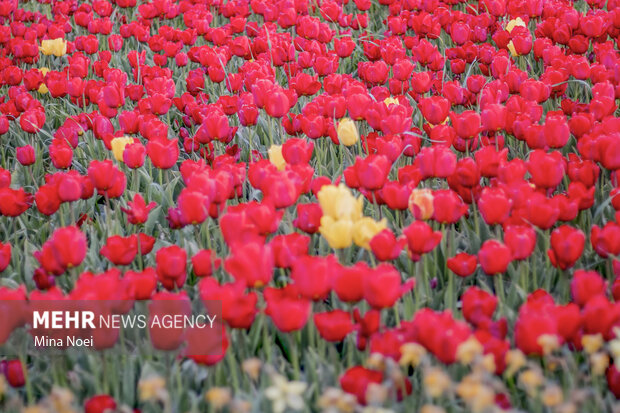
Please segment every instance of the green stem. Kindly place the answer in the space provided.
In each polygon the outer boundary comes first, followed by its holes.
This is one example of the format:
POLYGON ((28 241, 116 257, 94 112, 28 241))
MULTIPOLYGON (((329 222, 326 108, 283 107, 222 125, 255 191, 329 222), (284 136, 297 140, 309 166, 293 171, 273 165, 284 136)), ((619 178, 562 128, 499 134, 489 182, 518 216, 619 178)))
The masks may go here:
POLYGON ((291 361, 293 366, 294 374, 294 379, 299 381, 300 377, 300 371, 299 356, 297 338, 298 331, 288 335, 291 349, 291 361))

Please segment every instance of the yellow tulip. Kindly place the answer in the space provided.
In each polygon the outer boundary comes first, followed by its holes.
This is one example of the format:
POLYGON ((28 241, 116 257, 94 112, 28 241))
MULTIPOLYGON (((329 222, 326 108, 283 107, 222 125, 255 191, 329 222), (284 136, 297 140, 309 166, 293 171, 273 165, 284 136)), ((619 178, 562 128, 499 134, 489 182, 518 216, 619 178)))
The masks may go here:
POLYGON ((231 402, 232 398, 232 393, 230 389, 225 387, 212 387, 206 392, 205 397, 207 401, 216 411, 220 410, 226 406, 231 402))
POLYGON ((534 396, 537 392, 538 388, 544 384, 544 378, 540 371, 532 368, 527 370, 520 374, 518 380, 520 384, 524 387, 529 396, 534 396))
POLYGON ((598 352, 590 355, 590 362, 593 375, 599 376, 603 375, 607 369, 609 365, 610 359, 607 353, 603 352, 598 352))
POLYGON ((22 408, 21 413, 49 413, 49 409, 48 411, 45 407, 38 405, 34 405, 36 406, 30 406, 22 408))
POLYGON ((250 358, 243 361, 242 366, 242 370, 254 381, 258 380, 262 366, 262 361, 257 358, 250 358))
POLYGON ((43 54, 48 56, 53 55, 59 57, 65 55, 67 51, 67 42, 63 39, 57 38, 59 39, 55 39, 49 40, 51 39, 42 40, 40 50, 43 54))
POLYGON ((278 170, 281 171, 285 169, 286 163, 283 157, 282 152, 282 145, 273 145, 269 148, 268 153, 270 162, 277 167, 278 170))
POLYGON ((353 230, 353 239, 356 245, 368 250, 370 249, 369 243, 374 236, 383 230, 387 228, 386 220, 376 221, 369 217, 364 217, 355 222, 353 230))
POLYGON ((331 248, 336 249, 341 249, 350 247, 353 241, 352 237, 353 227, 353 222, 349 220, 335 220, 329 216, 323 216, 321 219, 321 224, 319 230, 321 234, 327 241, 331 248))
POLYGON ((544 405, 548 407, 554 407, 560 405, 564 400, 564 396, 561 388, 558 385, 552 384, 546 387, 542 393, 541 398, 544 405))
POLYGON ((441 407, 429 404, 425 404, 420 410, 420 413, 445 413, 445 409, 441 407))
POLYGON ((157 376, 153 376, 143 379, 138 382, 138 396, 141 401, 161 401, 168 400, 169 395, 166 389, 166 382, 164 378, 157 376))
POLYGON ((483 348, 479 341, 472 335, 469 339, 460 344, 457 348, 456 358, 464 365, 468 365, 472 363, 476 357, 482 354, 483 348))
POLYGON ((337 129, 337 135, 340 142, 341 143, 346 146, 351 146, 355 144, 359 141, 359 134, 356 126, 354 121, 349 118, 343 118, 339 123, 337 129))
POLYGON ((317 197, 321 208, 324 215, 329 216, 335 219, 337 218, 336 207, 336 201, 340 196, 340 190, 339 186, 333 185, 323 185, 317 194, 317 197))
POLYGON ((424 347, 416 343, 407 343, 400 346, 401 353, 401 357, 398 363, 402 366, 408 366, 417 367, 425 356, 427 352, 424 347))
POLYGON ((426 392, 429 396, 433 398, 437 398, 444 394, 452 385, 450 377, 443 371, 439 368, 433 367, 434 368, 429 368, 424 371, 423 385, 426 392))
POLYGON ((111 143, 113 154, 116 160, 123 163, 123 153, 127 145, 134 143, 134 139, 130 137, 117 137, 112 140, 111 143))
POLYGON ((527 27, 524 21, 519 17, 515 18, 517 19, 510 20, 506 27, 507 32, 511 32, 515 27, 519 26, 523 27, 527 27))
MULTIPOLYGON (((42 83, 39 87, 37 91, 42 94, 48 93, 49 90, 48 89, 45 83, 42 83)), ((46 75, 50 70, 50 69, 46 67, 41 67, 43 68, 39 68, 39 71, 42 76, 45 77, 46 75)))
POLYGON ((343 183, 338 186, 332 185, 324 185, 318 193, 319 203, 324 215, 331 216, 334 220, 345 219, 355 221, 362 217, 363 201, 362 197, 355 198, 350 191, 343 183))
POLYGON ((604 342, 602 335, 599 333, 597 334, 586 334, 582 336, 581 341, 584 351, 588 354, 592 354, 596 352, 603 346, 604 342))
POLYGON ((539 336, 537 342, 542 348, 543 352, 543 355, 549 355, 560 347, 560 343, 557 335, 553 334, 544 334, 539 336))
POLYGON ((507 367, 505 371, 505 375, 509 377, 515 374, 519 370, 526 364, 526 358, 523 352, 517 349, 513 350, 510 350, 506 353, 505 358, 505 362, 507 367))
POLYGON ((430 219, 434 212, 433 199, 433 195, 431 190, 426 188, 420 189, 413 189, 413 190, 409 198, 408 206, 410 211, 417 219, 426 220, 430 219))

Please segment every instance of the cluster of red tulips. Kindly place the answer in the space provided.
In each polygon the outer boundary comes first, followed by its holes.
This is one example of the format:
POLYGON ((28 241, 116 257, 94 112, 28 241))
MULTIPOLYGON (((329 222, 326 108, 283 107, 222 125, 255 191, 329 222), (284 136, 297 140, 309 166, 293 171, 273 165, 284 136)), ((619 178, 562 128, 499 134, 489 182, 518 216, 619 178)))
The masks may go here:
MULTIPOLYGON (((2 302, 43 300, 220 301, 225 326, 219 355, 157 354, 127 364, 104 358, 105 378, 95 378, 96 354, 88 362, 68 352, 62 365, 27 353, 18 358, 0 355, 0 410, 44 411, 102 413, 125 407, 139 411, 246 411, 427 411, 492 411, 512 409, 561 412, 610 410, 620 395, 620 151, 620 2, 615 0, 481 0, 474 2, 438 0, 230 0, 153 0, 33 1, 1 0, 0 5, 0 153, 0 323, 9 312, 2 302), (583 393, 597 401, 583 404, 583 393)), ((211 345, 188 333, 181 338, 161 331, 150 334, 156 349, 173 352, 187 339, 192 346, 211 345)), ((0 344, 25 323, 6 323, 0 344)))

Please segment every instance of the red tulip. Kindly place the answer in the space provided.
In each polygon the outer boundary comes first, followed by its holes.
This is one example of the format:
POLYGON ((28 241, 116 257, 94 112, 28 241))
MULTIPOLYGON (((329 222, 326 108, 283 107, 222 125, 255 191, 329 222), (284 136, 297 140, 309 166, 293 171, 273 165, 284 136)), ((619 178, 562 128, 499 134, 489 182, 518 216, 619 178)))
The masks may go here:
POLYGON ((11 176, 11 172, 2 168, 0 168, 0 188, 8 188, 11 184, 12 177, 11 176))
POLYGON ((185 334, 185 328, 177 325, 167 328, 159 323, 152 322, 156 318, 161 320, 163 316, 180 317, 191 315, 191 303, 185 291, 178 293, 165 291, 154 294, 148 305, 149 317, 149 336, 152 344, 155 349, 166 351, 177 350, 183 342, 185 334))
POLYGON ((412 185, 408 184, 402 184, 396 181, 386 181, 385 183, 378 193, 380 198, 384 200, 388 207, 395 210, 406 210, 408 207, 409 200, 411 193, 412 185))
POLYGON ((471 330, 468 324, 462 321, 458 321, 454 319, 450 311, 446 311, 439 313, 427 308, 421 310, 416 313, 411 323, 407 326, 408 334, 411 338, 425 347, 441 361, 446 364, 450 364, 456 362, 457 348, 471 336, 471 330))
POLYGON ((8 266, 10 264, 11 258, 11 244, 7 242, 8 243, 1 243, 0 241, 0 272, 4 271, 8 266))
POLYGON ((380 155, 370 155, 365 158, 357 158, 354 166, 357 178, 361 186, 369 190, 376 190, 382 188, 390 171, 391 165, 387 157, 380 155))
POLYGON ((500 165, 507 162, 508 148, 505 148, 497 150, 494 144, 483 147, 475 152, 475 160, 479 167, 481 175, 485 177, 493 177, 497 176, 500 165))
POLYGON ((282 154, 287 164, 293 165, 300 164, 308 164, 311 160, 314 147, 314 143, 303 140, 303 139, 294 138, 292 139, 288 139, 282 146, 282 154))
POLYGON ((600 295, 605 295, 607 288, 607 284, 599 274, 595 271, 576 270, 571 281, 571 294, 575 303, 581 307, 585 306, 591 298, 600 295))
POLYGON ((478 261, 476 256, 462 252, 448 259, 447 260, 447 267, 457 275, 461 277, 466 277, 472 274, 476 269, 478 261))
POLYGON ((458 136, 465 139, 470 139, 476 137, 480 131, 481 126, 481 119, 480 114, 472 110, 468 110, 458 114, 451 112, 450 117, 452 124, 458 136))
POLYGON ((422 221, 415 221, 404 229, 403 233, 407 239, 408 251, 411 259, 418 262, 422 255, 431 251, 440 243, 443 234, 439 231, 433 231, 430 225, 422 221))
POLYGON ((60 208, 61 201, 58 195, 58 191, 56 187, 51 185, 45 184, 47 185, 41 185, 35 195, 35 200, 38 210, 43 214, 48 216, 53 214, 60 208))
POLYGON ((141 167, 144 163, 146 157, 147 151, 146 147, 142 143, 136 142, 135 143, 131 143, 126 146, 123 151, 123 161, 129 168, 134 169, 141 167))
POLYGON ((107 411, 114 411, 117 405, 115 401, 111 396, 107 395, 97 395, 90 398, 85 402, 84 407, 84 413, 104 413, 107 411))
POLYGON ((20 126, 25 132, 33 134, 37 133, 43 126, 46 120, 45 111, 42 107, 38 108, 34 108, 26 110, 19 118, 20 126))
POLYGON ((180 289, 185 282, 187 275, 186 270, 187 258, 186 251, 179 246, 173 245, 174 246, 164 247, 159 249, 156 254, 156 268, 158 279, 166 289, 173 290, 175 286, 180 289))
POLYGON ((73 152, 72 148, 66 141, 62 140, 54 139, 49 147, 49 152, 52 163, 56 169, 65 169, 70 167, 72 163, 73 152))
POLYGON ((555 151, 548 154, 541 150, 536 150, 531 153, 527 166, 532 178, 531 179, 536 186, 544 188, 555 188, 561 181, 565 173, 565 161, 560 152, 555 151))
POLYGON ((557 321, 553 315, 544 313, 542 314, 534 314, 520 315, 515 324, 515 343, 517 347, 527 355, 543 355, 543 350, 539 342, 539 338, 544 335, 548 335, 552 336, 558 334, 557 327, 557 321))
POLYGON ((415 287, 415 280, 413 277, 402 285, 401 276, 397 269, 391 265, 383 263, 371 270, 362 280, 364 295, 364 299, 375 309, 389 308, 393 306, 399 298, 410 290, 415 287))
POLYGON ((484 220, 488 225, 501 224, 509 217, 512 204, 512 202, 501 188, 484 188, 478 201, 478 205, 481 214, 484 220))
POLYGON ((265 110, 269 116, 277 118, 283 117, 289 110, 291 105, 289 98, 286 93, 282 89, 278 87, 274 87, 269 93, 269 97, 265 96, 265 110))
POLYGON ((555 224, 559 216, 559 208, 556 200, 550 199, 539 193, 533 193, 527 199, 525 208, 525 216, 528 222, 536 226, 541 229, 549 229, 555 224))
POLYGON ((620 372, 614 363, 607 368, 606 377, 609 390, 613 393, 616 399, 620 398, 620 372))
POLYGON ((355 395, 359 404, 366 405, 366 394, 369 384, 381 384, 383 380, 383 375, 381 372, 368 369, 361 366, 355 366, 350 368, 341 376, 339 380, 341 388, 346 392, 355 395))
POLYGON ((14 388, 19 388, 25 386, 26 377, 26 373, 20 360, 15 359, 13 360, 3 360, 0 364, 0 371, 3 372, 10 386, 14 388))
POLYGON ((348 334, 353 331, 354 326, 351 320, 351 316, 347 311, 337 309, 332 311, 314 314, 314 322, 318 330, 320 335, 324 340, 332 342, 339 342, 345 339, 348 334))
POLYGON ((327 257, 311 256, 304 255, 295 260, 292 267, 291 278, 298 289, 301 296, 308 299, 317 301, 325 299, 331 290, 332 281, 335 277, 336 273, 340 270, 340 265, 335 257, 331 255, 327 257))
POLYGON ((170 140, 166 138, 157 138, 149 140, 146 148, 147 154, 156 168, 163 169, 169 169, 176 164, 179 154, 178 139, 170 140))
POLYGON ((76 226, 70 226, 55 230, 49 240, 44 244, 43 249, 46 249, 46 245, 49 245, 54 258, 59 265, 63 268, 70 268, 79 266, 85 257, 87 250, 86 236, 76 226))
POLYGON ((522 260, 528 258, 532 253, 536 244, 536 232, 531 226, 518 226, 508 225, 504 231, 504 243, 510 248, 513 260, 522 260))
POLYGON ((585 243, 585 236, 582 231, 566 225, 562 225, 554 230, 551 234, 551 247, 548 251, 549 258, 554 266, 564 270, 573 266, 582 254, 585 243))
POLYGON ((335 274, 332 281, 332 286, 334 291, 340 300, 346 302, 354 303, 362 300, 364 292, 363 289, 363 280, 370 272, 369 266, 364 262, 357 262, 355 265, 347 267, 342 266, 335 274))
POLYGON ((469 157, 461 158, 457 163, 455 173, 448 177, 448 183, 452 186, 450 182, 452 180, 458 181, 458 185, 463 186, 469 188, 474 188, 480 185, 480 170, 475 160, 469 157))
POLYGON ((434 210, 433 215, 433 219, 440 223, 455 223, 467 212, 468 208, 457 194, 451 190, 447 189, 445 190, 438 190, 433 192, 433 206, 434 210))
POLYGON ((431 147, 423 147, 416 158, 416 162, 424 179, 431 177, 445 178, 451 175, 455 172, 457 164, 457 157, 450 149, 444 146, 435 146, 431 147))
POLYGON ((6 188, 0 188, 0 214, 10 217, 17 217, 26 211, 32 204, 33 198, 32 194, 25 192, 23 188, 15 189, 4 187, 6 188))
POLYGON ((236 328, 245 329, 250 328, 258 311, 256 307, 258 297, 255 292, 245 293, 246 286, 242 281, 220 285, 215 278, 209 277, 201 280, 199 285, 200 295, 201 299, 206 302, 213 301, 221 301, 222 309, 222 317, 228 324, 231 328, 236 328))
POLYGON ((469 287, 463 294, 461 298, 462 302, 462 310, 464 318, 475 326, 483 320, 490 319, 495 311, 498 301, 497 297, 483 290, 476 287, 469 287))
POLYGON ((296 286, 288 286, 281 289, 265 288, 264 295, 267 306, 265 312, 279 330, 286 333, 298 330, 304 327, 309 317, 312 306, 310 301, 300 297, 296 286))
POLYGON ((320 220, 323 214, 320 205, 316 203, 304 204, 300 203, 296 205, 297 215, 293 222, 293 225, 300 230, 310 234, 313 234, 317 232, 320 226, 320 220))
POLYGON ((430 123, 434 125, 437 125, 443 122, 448 116, 451 104, 446 98, 439 96, 433 96, 431 97, 422 99, 419 104, 419 107, 425 119, 430 123))
POLYGON ((197 277, 207 277, 212 275, 213 271, 219 268, 221 263, 221 259, 217 258, 214 251, 204 249, 206 250, 201 250, 193 256, 191 260, 192 264, 193 270, 197 277))
POLYGON ((135 236, 123 237, 116 235, 108 238, 105 245, 100 249, 100 254, 104 256, 114 264, 117 265, 129 265, 134 259, 138 251, 137 246, 137 239, 135 236))
POLYGON ((211 204, 211 200, 205 193, 189 188, 184 188, 179 195, 177 200, 178 204, 178 211, 181 222, 185 225, 197 225, 203 223, 209 216, 209 211, 211 204))
POLYGON ((548 114, 545 120, 544 127, 544 135, 546 143, 550 148, 561 148, 565 146, 570 136, 570 130, 566 118, 562 115, 554 115, 548 114))
POLYGON ((16 148, 16 158, 22 165, 27 166, 34 164, 36 160, 34 149, 30 144, 25 146, 19 147, 16 148))
POLYGON ((271 246, 256 241, 253 242, 233 244, 230 257, 225 260, 224 267, 232 276, 235 280, 244 282, 249 287, 259 288, 268 284, 272 279, 274 267, 274 259, 273 250, 271 246))
POLYGON ((374 236, 369 243, 371 249, 376 258, 381 261, 387 261, 396 259, 400 254, 404 246, 407 242, 406 238, 400 237, 397 239, 392 231, 388 229, 384 229, 374 236))
POLYGON ((100 161, 92 160, 88 168, 88 175, 95 188, 99 191, 105 191, 114 187, 117 179, 117 171, 119 172, 111 160, 100 161))
POLYGON ((149 212, 158 205, 154 202, 150 202, 147 206, 142 196, 137 192, 134 196, 133 201, 128 201, 127 208, 121 207, 121 210, 127 215, 127 219, 130 224, 139 225, 144 223, 147 221, 149 212))
POLYGON ((511 250, 505 245, 499 241, 495 240, 486 240, 483 244, 478 253, 478 259, 484 272, 489 275, 494 275, 504 273, 512 259, 511 250))
POLYGON ((292 234, 280 235, 275 236, 270 243, 273 249, 276 267, 281 268, 290 268, 298 257, 307 255, 309 246, 311 240, 310 237, 296 233, 290 233, 292 234))
POLYGON ((141 272, 127 271, 124 275, 124 280, 126 280, 128 284, 127 288, 129 297, 136 300, 149 300, 157 288, 157 275, 155 269, 151 267, 147 267, 141 272))
POLYGON ((606 258, 610 255, 620 255, 620 224, 611 221, 606 223, 603 229, 596 225, 592 226, 590 238, 592 246, 599 256, 606 258))

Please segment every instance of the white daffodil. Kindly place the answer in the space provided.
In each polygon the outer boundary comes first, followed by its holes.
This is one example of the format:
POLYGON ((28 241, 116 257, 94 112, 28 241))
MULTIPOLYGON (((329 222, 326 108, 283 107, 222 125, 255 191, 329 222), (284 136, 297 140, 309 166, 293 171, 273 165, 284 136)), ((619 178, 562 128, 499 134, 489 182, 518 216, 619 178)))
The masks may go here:
POLYGON ((273 385, 266 389, 265 396, 273 402, 273 413, 282 413, 288 407, 294 410, 299 410, 303 409, 305 403, 301 396, 304 392, 307 386, 306 383, 299 381, 288 381, 282 376, 276 374, 273 378, 273 385))

